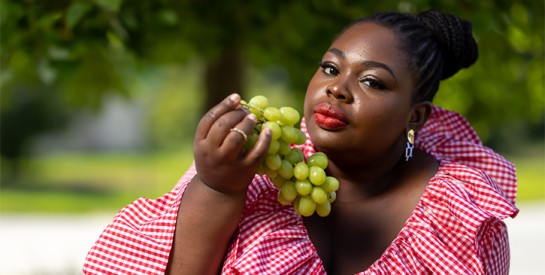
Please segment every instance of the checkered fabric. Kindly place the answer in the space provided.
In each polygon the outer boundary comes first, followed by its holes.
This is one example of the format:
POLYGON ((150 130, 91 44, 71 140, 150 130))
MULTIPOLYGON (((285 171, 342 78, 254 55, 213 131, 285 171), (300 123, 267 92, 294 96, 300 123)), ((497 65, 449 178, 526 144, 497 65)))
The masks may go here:
MULTIPOLYGON (((507 229, 502 219, 515 216, 518 212, 514 205, 516 194, 516 179, 514 166, 504 158, 482 145, 472 128, 460 115, 434 106, 431 117, 425 127, 418 133, 416 146, 429 153, 440 161, 440 169, 430 181, 419 203, 398 235, 380 258, 360 274, 508 274, 510 259, 507 229)), ((277 189, 266 177, 256 176, 249 187, 246 204, 237 231, 225 257, 222 274, 325 274, 322 263, 308 236, 300 216, 294 213, 291 206, 281 206, 276 199, 277 189)), ((121 210, 114 218, 90 250, 84 264, 84 273, 89 274, 163 274, 166 267, 175 229, 178 207, 187 184, 196 172, 192 166, 171 192, 156 200, 141 198, 121 210)), ((307 156, 315 151, 307 135, 307 142, 301 147, 307 156)), ((305 124, 300 127, 306 132, 305 124)))

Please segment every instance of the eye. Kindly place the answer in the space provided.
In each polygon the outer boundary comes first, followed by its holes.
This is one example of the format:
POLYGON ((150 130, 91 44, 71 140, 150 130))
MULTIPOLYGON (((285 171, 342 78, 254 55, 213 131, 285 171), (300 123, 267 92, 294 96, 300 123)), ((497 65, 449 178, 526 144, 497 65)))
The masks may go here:
POLYGON ((369 87, 375 89, 380 90, 384 90, 386 87, 378 80, 374 78, 370 77, 363 78, 365 79, 360 80, 360 82, 369 87))
POLYGON ((327 75, 335 76, 339 75, 339 72, 335 66, 331 64, 325 63, 320 63, 320 67, 322 68, 322 72, 327 75))

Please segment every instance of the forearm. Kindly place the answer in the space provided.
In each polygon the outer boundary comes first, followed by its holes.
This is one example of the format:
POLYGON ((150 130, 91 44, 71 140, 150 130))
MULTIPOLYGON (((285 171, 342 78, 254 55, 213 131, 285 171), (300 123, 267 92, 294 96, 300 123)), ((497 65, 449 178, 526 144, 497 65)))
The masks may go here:
POLYGON ((177 222, 173 245, 166 274, 216 274, 220 268, 230 240, 237 227, 244 206, 245 194, 232 195, 221 193, 209 187, 196 177, 188 184, 178 213, 177 222))

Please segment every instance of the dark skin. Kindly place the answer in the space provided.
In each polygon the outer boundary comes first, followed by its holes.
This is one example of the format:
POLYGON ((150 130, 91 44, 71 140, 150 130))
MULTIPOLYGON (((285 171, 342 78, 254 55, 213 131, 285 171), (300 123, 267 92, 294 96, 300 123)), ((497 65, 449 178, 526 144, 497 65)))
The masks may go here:
POLYGON ((230 131, 233 126, 249 134, 256 123, 256 117, 240 106, 240 96, 233 94, 208 112, 201 120, 197 129, 194 144, 195 165, 198 173, 190 182, 186 190, 178 212, 176 231, 166 274, 216 274, 220 268, 229 242, 238 225, 238 221, 244 206, 246 190, 254 175, 258 165, 264 157, 270 144, 271 134, 269 130, 263 130, 255 146, 250 150, 243 150, 244 142, 243 137, 239 133, 230 131))
POLYGON ((329 216, 325 218, 313 217, 304 219, 308 233, 329 274, 351 274, 363 271, 378 259, 398 234, 418 203, 427 184, 438 169, 437 161, 427 154, 416 149, 414 157, 409 161, 405 161, 404 154, 407 130, 412 129, 417 131, 423 126, 431 111, 431 102, 413 102, 414 95, 415 75, 405 64, 405 58, 394 33, 388 29, 373 23, 361 23, 350 28, 336 39, 322 59, 322 64, 310 82, 305 99, 305 118, 308 130, 316 147, 327 154, 330 160, 327 172, 340 180, 341 185, 329 216), (329 129, 315 120, 313 107, 324 102, 342 111, 348 123, 344 127, 329 129), (338 140, 350 140, 351 142, 335 142, 338 140))
MULTIPOLYGON (((405 65, 405 56, 393 32, 376 24, 368 22, 350 27, 335 40, 322 59, 322 65, 309 84, 305 100, 305 118, 310 136, 318 150, 326 153, 329 158, 328 174, 337 178, 341 185, 330 215, 326 218, 305 218, 304 222, 310 237, 329 274, 350 274, 362 271, 376 261, 397 235, 416 206, 427 184, 438 168, 438 164, 431 156, 415 149, 414 157, 407 163, 403 157, 407 131, 411 129, 417 131, 423 126, 431 111, 431 102, 414 102, 415 73, 405 65), (328 128, 314 120, 314 107, 319 104, 331 105, 347 119, 343 127, 328 128)), ((240 98, 236 95, 219 104, 206 114, 199 124, 195 138, 194 151, 197 174, 187 187, 179 211, 173 247, 166 274, 213 274, 219 271, 230 240, 235 232, 244 206, 245 194, 260 161, 264 158, 271 139, 271 131, 263 131, 255 147, 248 151, 244 150, 242 135, 228 130, 234 126, 249 134, 255 123, 255 118, 240 107, 240 98)))
POLYGON ((427 168, 436 166, 435 160, 419 150, 412 159, 421 159, 417 165, 410 165, 400 168, 397 172, 400 177, 410 177, 414 180, 400 182, 392 181, 387 189, 369 197, 364 201, 343 201, 339 199, 333 203, 332 211, 329 216, 323 218, 315 216, 304 219, 304 223, 313 244, 316 248, 328 274, 353 274, 365 270, 381 256, 389 245, 395 239, 417 204, 426 186, 425 184, 433 175, 433 169, 427 168))

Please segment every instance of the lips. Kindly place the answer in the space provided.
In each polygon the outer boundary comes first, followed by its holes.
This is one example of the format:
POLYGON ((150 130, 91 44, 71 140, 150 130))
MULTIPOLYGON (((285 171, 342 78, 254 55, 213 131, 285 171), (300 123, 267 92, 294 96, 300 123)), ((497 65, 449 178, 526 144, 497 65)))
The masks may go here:
POLYGON ((326 103, 321 103, 314 107, 314 119, 317 125, 322 128, 330 130, 335 130, 344 127, 348 124, 348 120, 346 116, 343 111, 339 108, 333 105, 326 103))

